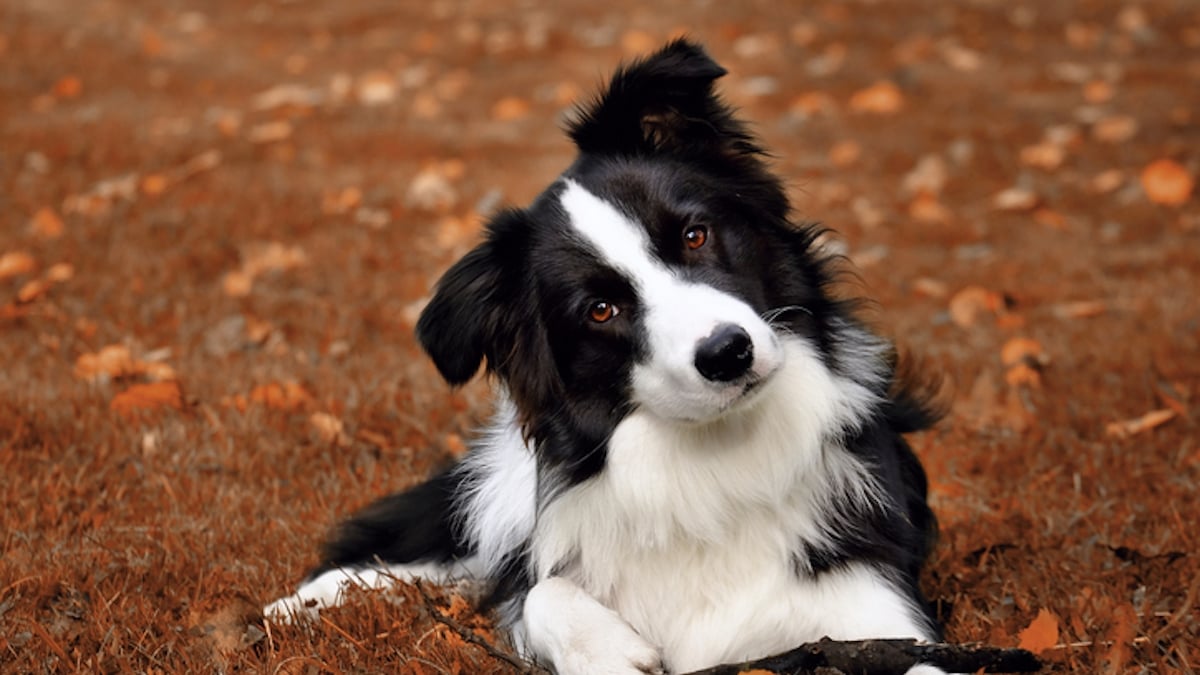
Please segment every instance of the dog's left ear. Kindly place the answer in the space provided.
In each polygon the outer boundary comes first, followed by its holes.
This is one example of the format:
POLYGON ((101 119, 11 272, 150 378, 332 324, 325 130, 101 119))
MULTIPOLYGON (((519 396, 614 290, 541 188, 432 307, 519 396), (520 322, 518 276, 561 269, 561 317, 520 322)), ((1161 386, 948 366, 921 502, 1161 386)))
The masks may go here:
POLYGON ((664 151, 671 152, 708 151, 754 153, 760 152, 740 123, 714 93, 714 81, 728 72, 709 57, 701 46, 685 39, 679 39, 670 43, 653 55, 618 69, 607 87, 595 101, 578 108, 567 130, 582 153, 635 155, 664 151))

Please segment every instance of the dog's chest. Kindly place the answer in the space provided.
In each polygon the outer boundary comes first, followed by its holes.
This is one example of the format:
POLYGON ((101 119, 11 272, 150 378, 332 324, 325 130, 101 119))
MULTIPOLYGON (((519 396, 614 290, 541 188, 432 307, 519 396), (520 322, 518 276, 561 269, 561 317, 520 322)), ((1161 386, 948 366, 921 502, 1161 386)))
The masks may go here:
POLYGON ((830 462, 818 445, 809 448, 801 436, 769 437, 740 427, 707 432, 703 438, 662 432, 658 427, 635 420, 614 433, 605 472, 564 492, 539 515, 532 551, 539 578, 552 575, 566 576, 615 611, 661 650, 673 670, 768 654, 827 633, 821 619, 829 589, 797 571, 795 555, 804 542, 824 543, 832 526, 823 508, 830 485, 862 478, 863 468, 850 458, 830 462))

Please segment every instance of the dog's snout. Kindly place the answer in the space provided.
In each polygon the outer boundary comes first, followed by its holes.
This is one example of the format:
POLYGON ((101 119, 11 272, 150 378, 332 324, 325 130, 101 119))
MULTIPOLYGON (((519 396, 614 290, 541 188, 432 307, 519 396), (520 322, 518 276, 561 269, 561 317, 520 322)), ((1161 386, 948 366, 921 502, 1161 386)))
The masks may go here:
POLYGON ((701 340, 697 345, 694 363, 697 370, 707 380, 719 382, 729 382, 745 374, 751 367, 753 360, 753 343, 749 335, 742 327, 732 324, 724 324, 719 326, 707 337, 701 340))

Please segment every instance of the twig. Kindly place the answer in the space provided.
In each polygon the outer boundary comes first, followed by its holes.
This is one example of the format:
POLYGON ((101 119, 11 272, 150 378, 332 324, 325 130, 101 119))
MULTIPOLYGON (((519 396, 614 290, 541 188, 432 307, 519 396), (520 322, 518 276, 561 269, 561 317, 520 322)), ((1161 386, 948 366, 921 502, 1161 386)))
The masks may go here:
POLYGON ((722 665, 694 672, 689 675, 734 675, 749 670, 760 670, 781 675, 806 675, 818 673, 852 673, 864 675, 899 675, 918 664, 933 665, 952 672, 1037 672, 1042 665, 1032 653, 1019 649, 1007 649, 977 645, 925 644, 910 640, 888 639, 853 641, 834 641, 826 638, 778 655, 745 663, 722 665))
POLYGON ((350 634, 322 614, 320 616, 320 620, 352 643, 361 650, 365 649, 364 644, 359 640, 350 635, 350 634))
POLYGON ((411 581, 421 596, 426 607, 435 621, 450 628, 464 640, 483 649, 491 656, 512 666, 525 675, 532 675, 542 672, 523 660, 496 647, 469 628, 463 625, 448 615, 442 612, 419 579, 411 581))

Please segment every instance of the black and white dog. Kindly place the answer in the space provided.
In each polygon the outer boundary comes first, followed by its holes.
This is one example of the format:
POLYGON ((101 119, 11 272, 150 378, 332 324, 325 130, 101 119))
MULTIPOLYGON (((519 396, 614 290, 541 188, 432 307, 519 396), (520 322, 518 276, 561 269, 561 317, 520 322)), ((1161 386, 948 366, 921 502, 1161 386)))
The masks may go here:
POLYGON ((266 607, 267 617, 287 618, 333 604, 347 585, 382 586, 394 579, 473 577, 488 582, 500 617, 522 649, 563 674, 678 672, 776 653, 825 636, 840 639, 899 637, 936 640, 940 629, 917 583, 935 531, 922 467, 900 434, 927 427, 936 419, 923 388, 898 375, 893 348, 854 318, 852 303, 832 297, 833 263, 815 242, 820 229, 792 224, 782 183, 769 172, 757 141, 712 90, 725 71, 694 44, 682 39, 617 72, 602 95, 579 111, 568 132, 580 151, 575 162, 528 207, 493 217, 482 242, 445 273, 417 326, 418 337, 447 381, 457 386, 473 378, 482 361, 496 380, 495 416, 459 465, 419 486, 375 503, 345 523, 325 549, 324 560, 297 592, 266 607))

